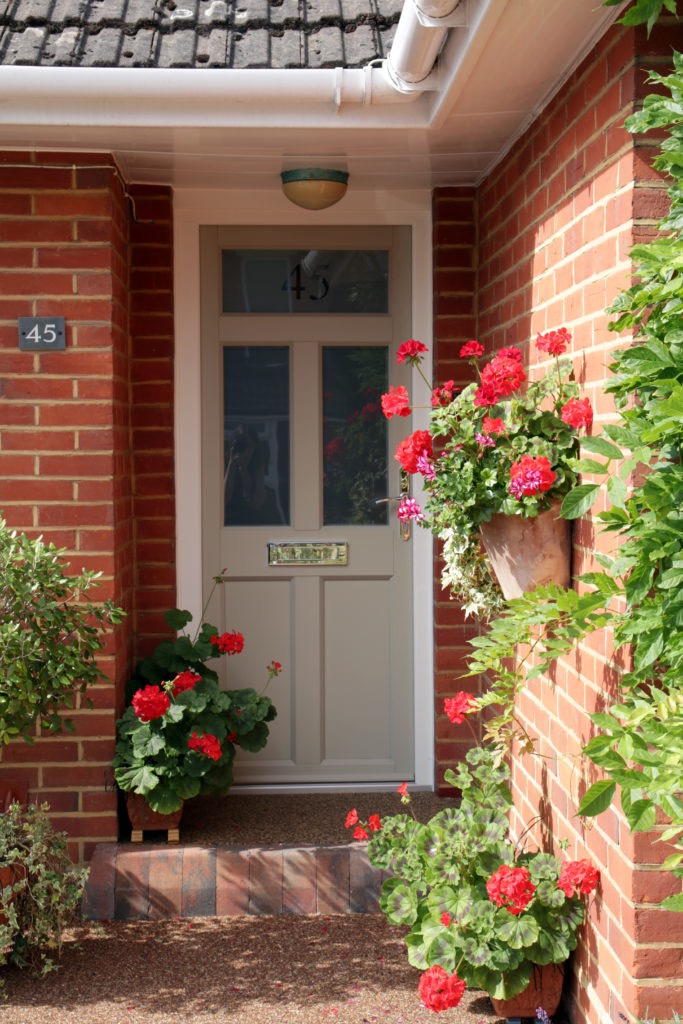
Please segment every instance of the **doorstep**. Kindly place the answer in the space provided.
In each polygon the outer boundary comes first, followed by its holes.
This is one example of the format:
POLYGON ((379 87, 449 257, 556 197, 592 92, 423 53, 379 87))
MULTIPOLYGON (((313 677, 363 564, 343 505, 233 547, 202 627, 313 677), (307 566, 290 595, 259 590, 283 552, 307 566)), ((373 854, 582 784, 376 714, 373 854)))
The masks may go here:
POLYGON ((90 920, 147 920, 182 917, 209 917, 294 914, 351 914, 378 913, 381 884, 386 875, 369 864, 366 844, 331 846, 281 846, 246 848, 230 846, 207 847, 187 845, 104 843, 97 846, 92 858, 82 906, 83 916, 90 920))

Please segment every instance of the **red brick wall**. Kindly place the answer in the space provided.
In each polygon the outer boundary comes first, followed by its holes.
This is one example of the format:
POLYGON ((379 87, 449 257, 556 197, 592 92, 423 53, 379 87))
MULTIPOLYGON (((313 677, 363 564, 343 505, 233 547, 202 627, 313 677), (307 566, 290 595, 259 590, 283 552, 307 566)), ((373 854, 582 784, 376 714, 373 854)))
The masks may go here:
POLYGON ((136 596, 135 643, 135 660, 149 654, 163 634, 169 633, 162 620, 163 612, 175 606, 175 512, 173 396, 174 378, 172 189, 152 186, 136 186, 131 189, 136 218, 131 226, 131 325, 133 348, 131 387, 133 464, 135 484, 134 513, 136 552, 135 592, 136 596))
POLYGON ((8 153, 0 154, 0 375, 0 509, 10 525, 62 547, 74 573, 84 568, 103 572, 103 584, 93 595, 98 599, 111 597, 128 615, 109 640, 100 665, 107 678, 88 693, 94 707, 80 706, 74 711, 75 734, 39 737, 34 747, 18 741, 1 752, 0 777, 25 781, 30 797, 49 802, 56 826, 68 830, 76 855, 87 858, 96 842, 117 837, 116 795, 112 789, 110 764, 115 742, 115 721, 123 702, 123 689, 133 661, 147 651, 149 634, 161 621, 161 612, 175 604, 173 449, 172 217, 170 189, 126 189, 113 164, 100 156, 8 153), (58 315, 66 318, 66 350, 30 354, 18 351, 17 316, 58 315))
MULTIPOLYGON (((628 254, 634 241, 649 237, 664 206, 663 186, 649 166, 648 145, 632 139, 622 126, 636 99, 647 91, 642 68, 666 58, 674 37, 666 28, 657 29, 646 43, 644 34, 614 27, 478 189, 477 308, 474 334, 489 348, 513 344, 522 346, 532 374, 541 361, 530 340, 540 331, 567 325, 572 333, 575 376, 592 400, 598 425, 613 415, 613 406, 602 391, 612 351, 628 341, 608 332, 605 308, 632 277, 628 254)), ((656 868, 666 854, 647 836, 631 836, 618 807, 587 823, 576 818, 579 799, 596 775, 578 754, 592 732, 587 713, 600 708, 604 692, 614 692, 616 674, 609 664, 610 637, 599 633, 584 644, 575 656, 560 663, 552 677, 527 684, 517 712, 538 742, 540 756, 514 760, 515 831, 542 810, 542 825, 533 832, 534 839, 567 840, 571 857, 589 856, 601 868, 602 884, 575 959, 575 974, 568 994, 572 1023, 620 1021, 620 1014, 665 1019, 682 1006, 683 915, 657 910, 651 904, 681 886, 656 868)), ((437 192, 436 332, 440 346, 438 361, 450 358, 449 294, 442 296, 440 249, 460 239, 458 222, 449 216, 447 201, 462 202, 461 191, 437 192)), ((574 573, 588 569, 594 550, 607 550, 614 541, 599 532, 591 517, 584 517, 574 532, 574 573)), ((444 616, 455 623, 455 614, 437 606, 437 643, 443 634, 444 616)), ((437 667, 460 658, 459 647, 437 653, 437 667)), ((441 739, 438 754, 450 761, 452 752, 441 739)), ((447 677, 437 675, 437 687, 447 688, 447 677)))
MULTIPOLYGON (((102 586, 93 593, 95 599, 111 598, 129 610, 132 602, 132 547, 128 404, 129 354, 128 305, 128 207, 118 173, 106 159, 14 152, 0 156, 0 209, 3 219, 0 247, 0 342, 0 507, 9 524, 34 536, 40 534, 65 551, 73 573, 85 568, 103 572, 102 586), (66 321, 66 350, 30 353, 18 351, 17 317, 24 315, 64 316, 66 321)), ((130 623, 128 619, 111 637, 100 665, 108 678, 90 692, 95 708, 77 707, 73 715, 76 733, 39 737, 34 747, 18 741, 3 751, 0 773, 27 782, 30 795, 49 802, 58 827, 67 829, 80 856, 101 839, 116 836, 115 795, 106 784, 113 749, 115 684, 127 671, 130 659, 130 623)))

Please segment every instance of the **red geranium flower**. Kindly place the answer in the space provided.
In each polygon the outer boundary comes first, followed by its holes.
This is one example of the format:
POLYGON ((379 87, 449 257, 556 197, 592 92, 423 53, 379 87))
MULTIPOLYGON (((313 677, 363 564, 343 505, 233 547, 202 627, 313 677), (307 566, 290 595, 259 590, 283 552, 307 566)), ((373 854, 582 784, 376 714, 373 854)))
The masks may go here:
POLYGON ((440 965, 434 965, 423 973, 419 983, 418 989, 421 1000, 425 1006, 435 1012, 439 1012, 457 1006, 460 1002, 465 990, 465 982, 454 973, 450 976, 440 965))
POLYGON ((211 643, 218 648, 220 653, 226 653, 230 655, 242 652, 244 645, 244 636, 240 633, 236 631, 222 633, 220 636, 216 635, 211 637, 211 643))
POLYGON ((432 407, 447 406, 453 401, 454 396, 458 393, 459 389, 455 387, 455 383, 452 379, 445 382, 440 386, 433 389, 431 400, 432 407))
POLYGON ((354 830, 353 834, 353 838, 359 841, 370 839, 368 833, 360 824, 354 830))
POLYGON ((475 701, 474 695, 461 691, 452 698, 448 698, 444 699, 444 711, 451 723, 456 724, 460 724, 465 721, 465 716, 470 712, 475 701))
POLYGON ((409 401, 408 391, 403 385, 395 387, 390 385, 389 392, 382 395, 381 400, 382 411, 387 419, 390 419, 396 415, 403 417, 409 416, 411 411, 409 401))
POLYGON ((571 335, 567 329, 563 327, 557 330, 538 335, 536 343, 537 347, 541 350, 557 356, 563 354, 567 349, 571 342, 571 335))
POLYGON ((599 879, 599 872, 587 859, 562 863, 558 884, 568 899, 576 893, 583 895, 591 893, 595 888, 599 879))
POLYGON ((444 912, 440 917, 440 921, 443 926, 447 928, 450 926, 452 920, 451 916, 448 912, 444 912))
POLYGON ((404 782, 398 787, 397 792, 402 798, 408 795, 408 782, 404 782))
POLYGON ((575 398, 570 398, 561 410, 561 419, 566 423, 577 429, 583 427, 588 428, 592 425, 593 419, 593 413, 590 401, 588 398, 579 399, 575 398))
POLYGON ((506 397, 516 391, 527 378, 520 360, 498 354, 481 371, 481 383, 474 396, 474 404, 478 406, 488 406, 495 405, 502 398, 506 397))
POLYGON ((481 429, 483 434, 487 435, 505 433, 505 426, 504 421, 500 418, 492 418, 486 415, 483 419, 481 429))
POLYGON ((525 454, 518 462, 513 464, 510 469, 510 481, 509 492, 518 499, 524 496, 531 496, 537 493, 549 490, 556 479, 556 475, 550 466, 550 462, 545 456, 533 457, 525 454))
POLYGON ((357 824, 359 820, 358 814, 355 808, 348 812, 345 822, 345 827, 348 828, 353 826, 357 824))
POLYGON ((402 363, 405 361, 412 365, 419 365, 421 354, 428 351, 427 346, 416 340, 412 339, 403 343, 399 348, 397 354, 397 363, 402 363))
POLYGON ((219 760, 222 755, 220 741, 213 734, 204 734, 200 735, 193 731, 189 740, 188 738, 188 747, 206 756, 215 761, 219 760))
POLYGON ((192 669, 188 669, 176 676, 172 683, 172 692, 174 697, 187 690, 193 689, 196 684, 200 681, 201 676, 192 669))
POLYGON ((536 888, 531 881, 528 869, 524 868, 514 868, 507 865, 502 865, 491 876, 485 885, 491 901, 499 907, 505 907, 512 915, 518 915, 526 908, 533 898, 536 888))
POLYGON ((402 441, 397 447, 395 454, 395 458, 401 465, 406 472, 413 474, 418 472, 418 459, 424 453, 430 460, 433 456, 432 436, 428 430, 417 430, 402 441))
POLYGON ((484 346, 475 340, 471 340, 460 347, 459 356, 462 358, 478 358, 482 356, 484 352, 484 346))
POLYGON ((371 814, 368 819, 368 825, 370 830, 374 832, 381 830, 381 817, 377 814, 371 814))
POLYGON ((137 690, 132 699, 132 705, 136 715, 140 721, 147 722, 163 717, 170 706, 171 702, 168 694, 155 685, 149 685, 137 690))
POLYGON ((500 356, 512 359, 521 362, 522 360, 522 353, 520 349, 515 346, 508 346, 500 349, 497 354, 500 356))

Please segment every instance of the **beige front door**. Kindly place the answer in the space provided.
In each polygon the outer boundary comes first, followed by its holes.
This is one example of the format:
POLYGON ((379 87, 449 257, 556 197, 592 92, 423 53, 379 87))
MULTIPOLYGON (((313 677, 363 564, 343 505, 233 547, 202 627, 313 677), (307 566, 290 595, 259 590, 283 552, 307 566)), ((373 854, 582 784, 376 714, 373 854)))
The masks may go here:
POLYGON ((204 578, 207 593, 213 577, 225 568, 228 576, 210 610, 210 620, 223 629, 237 629, 245 635, 244 652, 225 661, 227 687, 263 686, 269 661, 280 660, 284 673, 268 687, 278 712, 266 750, 237 758, 236 782, 263 785, 399 782, 414 777, 411 544, 399 529, 394 506, 381 499, 400 494, 400 467, 392 457, 397 443, 409 430, 407 419, 386 421, 379 407, 380 394, 391 384, 408 383, 406 369, 396 364, 396 348, 410 333, 410 244, 406 229, 206 229, 202 241, 203 504, 204 578))

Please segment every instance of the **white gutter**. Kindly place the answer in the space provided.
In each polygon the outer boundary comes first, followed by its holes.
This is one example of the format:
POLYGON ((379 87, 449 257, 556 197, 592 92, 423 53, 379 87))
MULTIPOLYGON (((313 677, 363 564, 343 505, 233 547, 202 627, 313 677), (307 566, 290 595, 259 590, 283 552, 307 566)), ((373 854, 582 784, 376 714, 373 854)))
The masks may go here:
MULTIPOLYGON (((264 124, 311 125, 318 113, 329 121, 330 109, 336 112, 415 100, 422 92, 438 90, 436 76, 430 74, 450 26, 465 26, 469 0, 405 0, 389 58, 379 65, 356 69, 168 69, 18 66, 0 65, 0 124, 13 125, 164 127, 217 127, 242 125, 256 127, 264 124)), ((428 123, 427 110, 416 113, 412 123, 428 123)))

